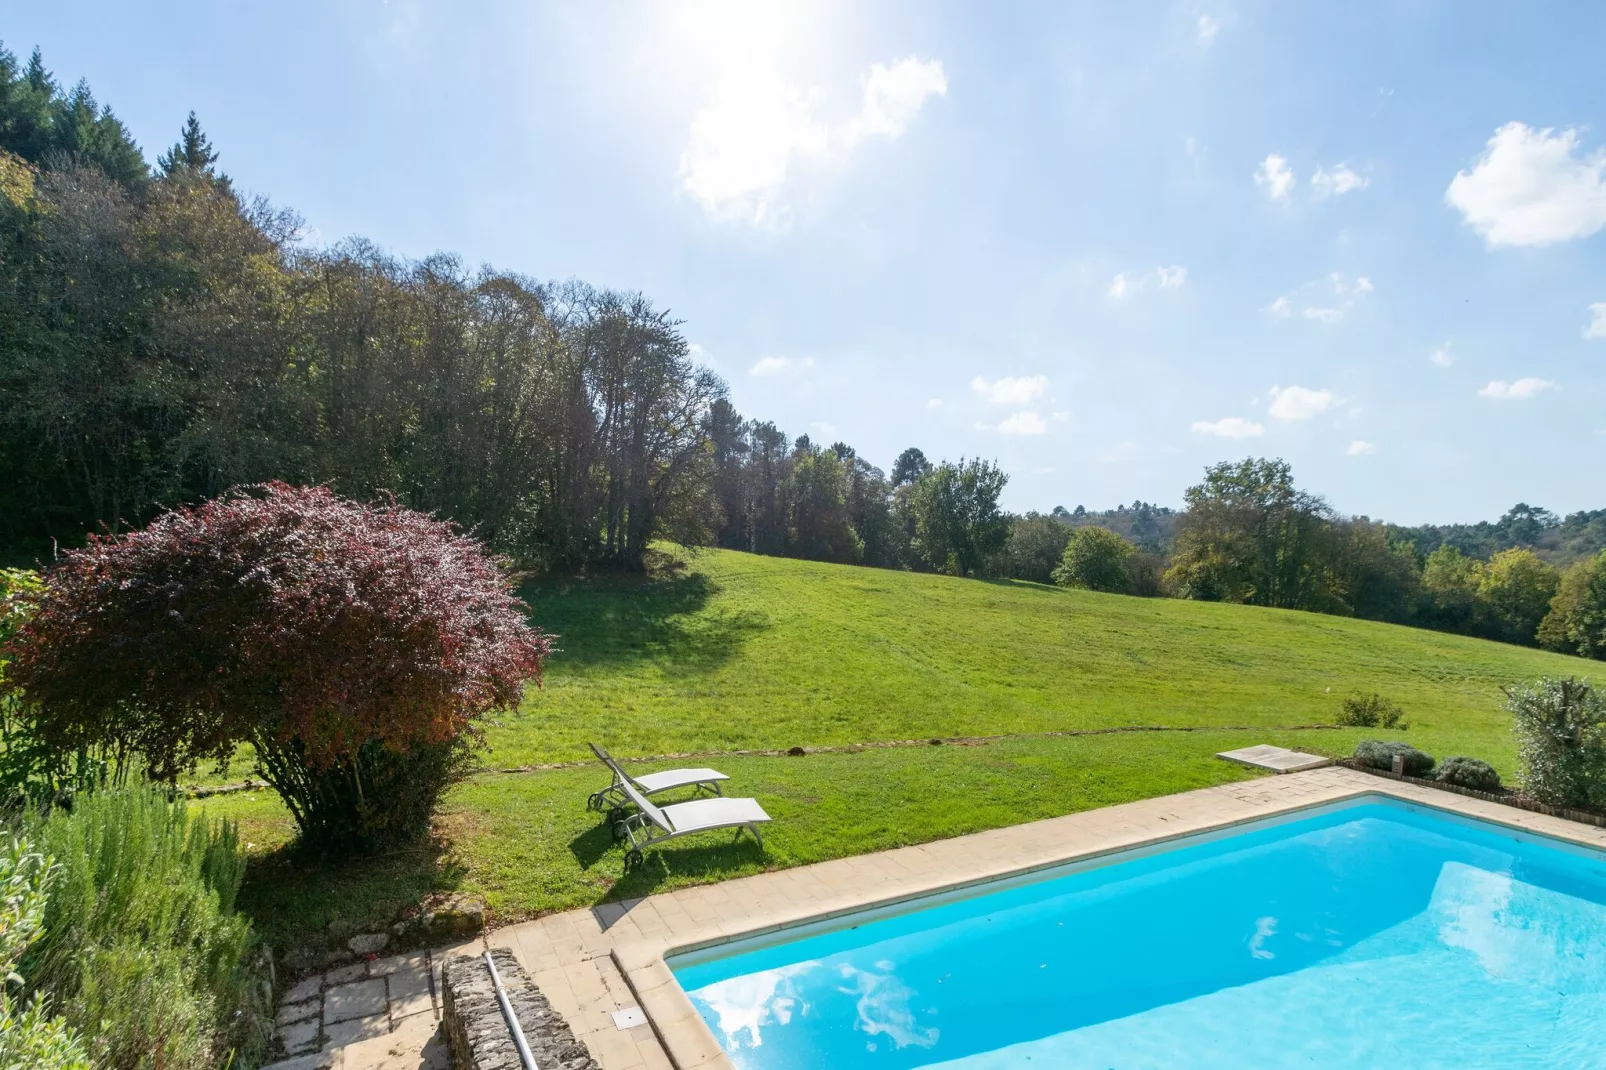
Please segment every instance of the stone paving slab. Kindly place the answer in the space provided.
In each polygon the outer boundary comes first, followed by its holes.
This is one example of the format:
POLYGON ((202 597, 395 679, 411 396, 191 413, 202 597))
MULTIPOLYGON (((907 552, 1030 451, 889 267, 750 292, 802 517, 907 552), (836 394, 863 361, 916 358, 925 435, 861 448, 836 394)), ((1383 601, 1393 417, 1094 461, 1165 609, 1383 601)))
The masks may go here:
POLYGON ((326 1027, 346 1020, 378 1014, 386 1015, 388 1007, 387 980, 383 977, 350 982, 326 989, 323 999, 323 1020, 326 1027))
MULTIPOLYGON (((432 982, 433 953, 423 951, 348 965, 304 978, 283 994, 276 1019, 278 1042, 287 1057, 263 1070, 352 1070, 446 1068, 444 1049, 430 1046, 430 1038, 437 1032, 440 1013, 438 989, 432 982)), ((460 953, 449 947, 433 954, 460 953)))
POLYGON ((382 1011, 362 1017, 348 1018, 332 1024, 326 1023, 324 1027, 324 1049, 329 1050, 346 1047, 363 1041, 387 1035, 392 1030, 388 1011, 382 1011))
POLYGON ((315 993, 312 997, 296 1003, 285 1002, 281 1004, 275 1019, 276 1025, 281 1027, 295 1022, 299 1022, 318 1017, 322 1009, 322 1002, 315 993))
POLYGON ((1218 752, 1217 757, 1252 767, 1281 774, 1315 769, 1334 764, 1332 759, 1320 755, 1316 755, 1267 744, 1218 752))

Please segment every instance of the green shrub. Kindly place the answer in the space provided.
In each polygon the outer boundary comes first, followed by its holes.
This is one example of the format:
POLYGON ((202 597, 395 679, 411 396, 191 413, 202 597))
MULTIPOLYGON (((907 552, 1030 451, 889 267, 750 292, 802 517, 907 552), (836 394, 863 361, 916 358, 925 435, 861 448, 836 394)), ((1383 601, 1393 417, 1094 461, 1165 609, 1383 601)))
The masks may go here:
POLYGON ((0 839, 0 972, 6 976, 0 987, 0 1068, 7 1070, 90 1070, 91 1064, 82 1039, 62 1018, 51 1016, 47 999, 40 995, 19 1008, 12 1005, 11 986, 23 982, 13 967, 38 936, 46 905, 49 882, 56 866, 21 837, 7 836, 0 839))
POLYGON ((1451 756, 1440 762, 1434 778, 1442 782, 1480 791, 1497 792, 1501 787, 1500 777, 1494 768, 1487 763, 1477 759, 1463 756, 1451 756))
POLYGON ((1114 593, 1125 593, 1129 590, 1131 581, 1127 566, 1128 559, 1134 554, 1134 546, 1118 535, 1100 526, 1086 526, 1077 529, 1067 544, 1060 564, 1053 572, 1052 579, 1058 585, 1114 593))
POLYGON ((245 863, 231 824, 210 825, 147 783, 80 796, 71 808, 31 817, 31 834, 58 866, 43 913, 40 938, 23 961, 28 990, 45 996, 88 1041, 96 1066, 116 1070, 187 1070, 224 1065, 231 1049, 249 1058, 264 1048, 268 1039, 258 985, 252 983, 248 954, 254 944, 249 921, 233 910, 245 863))
POLYGON ((1392 701, 1376 693, 1368 695, 1357 693, 1343 699, 1341 712, 1335 722, 1340 725, 1405 730, 1410 726, 1403 720, 1403 710, 1392 701))
POLYGON ((1433 768, 1435 761, 1433 757, 1402 741, 1384 741, 1366 740, 1357 744, 1353 753, 1354 760, 1367 767, 1392 771, 1395 756, 1403 756, 1404 762, 1403 772, 1407 775, 1419 777, 1427 775, 1433 768))
POLYGON ((1513 715, 1524 788, 1536 798, 1551 805, 1606 807, 1606 701, 1585 681, 1570 677, 1563 679, 1545 677, 1534 683, 1507 689, 1506 709, 1513 715))

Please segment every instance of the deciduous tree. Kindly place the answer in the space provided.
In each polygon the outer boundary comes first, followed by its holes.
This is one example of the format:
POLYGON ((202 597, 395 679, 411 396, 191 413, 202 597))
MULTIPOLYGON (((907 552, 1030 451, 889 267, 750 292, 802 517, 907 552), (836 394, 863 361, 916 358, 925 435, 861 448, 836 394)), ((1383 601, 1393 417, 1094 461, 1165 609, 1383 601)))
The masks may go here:
POLYGON ((1053 573, 1054 582, 1063 586, 1115 593, 1127 593, 1131 585, 1128 564, 1134 553, 1134 547, 1124 539, 1104 528, 1090 525, 1078 528, 1066 546, 1061 564, 1053 573))
POLYGON ((977 574, 989 557, 1003 547, 1008 528, 997 501, 1008 478, 994 463, 962 459, 956 464, 946 462, 930 470, 913 485, 908 504, 915 524, 914 548, 929 568, 965 577, 977 574))
POLYGON ((1546 647, 1606 661, 1606 549, 1596 556, 1574 564, 1563 576, 1548 613, 1539 629, 1538 638, 1546 647))

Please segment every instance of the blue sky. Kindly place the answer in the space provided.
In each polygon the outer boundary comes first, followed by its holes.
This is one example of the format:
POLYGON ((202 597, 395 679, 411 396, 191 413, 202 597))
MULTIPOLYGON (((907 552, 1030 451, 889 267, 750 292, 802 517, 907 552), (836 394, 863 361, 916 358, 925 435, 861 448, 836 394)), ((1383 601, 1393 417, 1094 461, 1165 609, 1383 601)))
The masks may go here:
POLYGON ((1519 499, 1566 512, 1606 502, 1606 21, 1597 5, 1417 2, 1337 5, 1232 2, 1125 4, 565 4, 348 0, 140 5, 83 0, 15 8, 0 19, 0 40, 20 55, 37 45, 64 84, 86 76, 154 159, 194 108, 238 185, 298 210, 319 243, 359 234, 407 257, 445 250, 507 270, 644 291, 675 312, 742 412, 824 440, 844 439, 884 468, 908 444, 934 457, 995 457, 1012 476, 1005 504, 1018 510, 1150 500, 1174 505, 1207 463, 1255 454, 1287 457, 1300 481, 1342 510, 1411 523, 1492 518, 1519 499))

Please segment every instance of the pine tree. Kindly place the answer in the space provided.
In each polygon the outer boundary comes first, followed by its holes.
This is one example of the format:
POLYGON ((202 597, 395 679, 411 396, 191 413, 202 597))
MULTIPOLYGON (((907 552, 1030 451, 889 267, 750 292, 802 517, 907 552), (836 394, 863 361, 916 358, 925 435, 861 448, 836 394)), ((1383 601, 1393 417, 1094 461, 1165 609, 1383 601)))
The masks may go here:
POLYGON ((172 177, 176 172, 217 177, 213 166, 219 156, 200 127, 196 114, 191 110, 182 131, 180 141, 158 159, 158 168, 165 177, 172 177))
POLYGON ((0 46, 0 147, 39 167, 50 169, 80 166, 95 167, 127 187, 136 187, 148 180, 148 167, 139 149, 110 108, 97 104, 86 82, 81 82, 64 96, 43 63, 42 55, 36 47, 25 68, 19 70, 13 55, 0 46))

